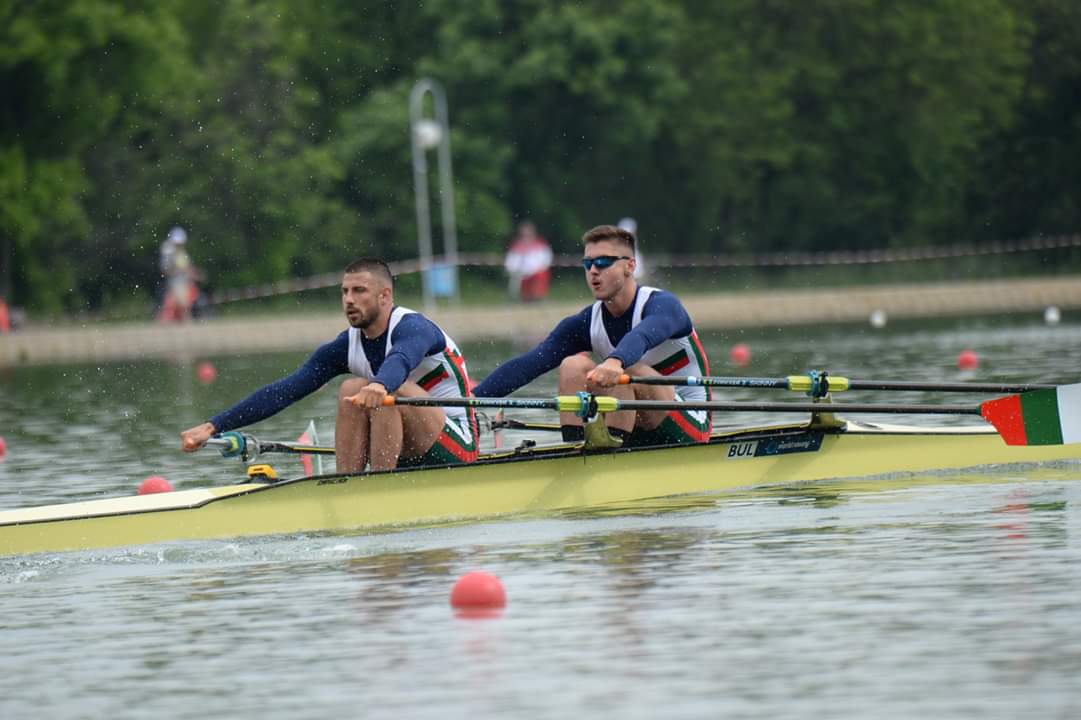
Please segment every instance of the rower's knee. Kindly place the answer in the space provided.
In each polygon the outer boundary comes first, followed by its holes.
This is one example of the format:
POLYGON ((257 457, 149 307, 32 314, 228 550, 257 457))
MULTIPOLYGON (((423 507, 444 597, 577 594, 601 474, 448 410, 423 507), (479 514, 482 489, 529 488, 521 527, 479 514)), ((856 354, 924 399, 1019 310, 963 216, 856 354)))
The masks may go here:
POLYGON ((645 377, 661 377, 660 373, 651 366, 643 362, 638 362, 625 369, 624 372, 630 376, 645 377))
POLYGON ((371 423, 373 428, 385 428, 395 426, 393 425, 401 426, 403 421, 401 409, 397 407, 378 407, 370 410, 371 423))
POLYGON ((350 378, 343 382, 339 389, 339 399, 341 400, 347 397, 354 395, 366 386, 370 382, 361 378, 350 378))
MULTIPOLYGON (((639 384, 633 383, 626 386, 631 392, 628 398, 643 400, 675 401, 675 390, 673 386, 639 384)), ((633 377, 661 377, 661 374, 648 364, 639 362, 626 369, 625 373, 633 377)), ((665 415, 661 412, 660 417, 665 415)))
POLYGON ((561 379, 584 379, 587 374, 595 367, 595 364, 590 356, 583 354, 576 354, 566 357, 561 361, 559 369, 559 375, 561 379))

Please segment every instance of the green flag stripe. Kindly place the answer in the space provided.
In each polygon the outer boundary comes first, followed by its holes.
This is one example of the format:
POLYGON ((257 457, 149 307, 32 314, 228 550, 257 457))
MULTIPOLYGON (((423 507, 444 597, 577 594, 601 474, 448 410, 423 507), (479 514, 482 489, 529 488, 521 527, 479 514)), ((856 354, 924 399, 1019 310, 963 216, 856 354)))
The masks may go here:
POLYGON ((1040 390, 1024 393, 1020 395, 1025 431, 1029 445, 1045 445, 1062 444, 1062 436, 1056 390, 1040 390))

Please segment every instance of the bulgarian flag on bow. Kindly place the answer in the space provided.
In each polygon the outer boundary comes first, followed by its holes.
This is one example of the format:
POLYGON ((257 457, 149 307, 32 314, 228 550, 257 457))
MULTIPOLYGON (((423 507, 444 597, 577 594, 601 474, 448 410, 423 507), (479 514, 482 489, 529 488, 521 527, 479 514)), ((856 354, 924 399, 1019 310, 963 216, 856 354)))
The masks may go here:
POLYGON ((1008 445, 1055 445, 1081 442, 1081 384, 1058 386, 1054 389, 1036 390, 985 402, 980 405, 981 415, 997 429, 1008 445))
MULTIPOLYGON (((313 469, 313 456, 309 454, 301 454, 300 458, 304 471, 305 476, 309 477, 315 474, 323 474, 323 463, 321 455, 315 455, 314 458, 315 467, 313 469)), ((309 445, 318 445, 318 437, 315 426, 314 421, 310 420, 307 429, 297 438, 297 442, 309 445)))

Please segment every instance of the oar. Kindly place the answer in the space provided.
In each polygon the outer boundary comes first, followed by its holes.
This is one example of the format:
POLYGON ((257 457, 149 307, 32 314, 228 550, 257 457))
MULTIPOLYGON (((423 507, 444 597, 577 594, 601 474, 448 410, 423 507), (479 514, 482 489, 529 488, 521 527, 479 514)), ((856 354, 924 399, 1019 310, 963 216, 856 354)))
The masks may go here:
POLYGON ((993 425, 1009 445, 1059 444, 1081 442, 1081 383, 1038 390, 1020 395, 1012 395, 975 405, 951 405, 799 402, 793 403, 695 401, 626 400, 607 396, 583 394, 545 399, 505 398, 439 398, 427 397, 397 398, 387 395, 383 405, 541 409, 551 409, 574 413, 587 418, 595 414, 625 410, 700 410, 722 412, 832 413, 978 415, 993 425))
POLYGON ((313 454, 335 454, 335 449, 331 447, 316 446, 295 442, 273 441, 265 441, 248 434, 230 431, 208 439, 206 445, 219 448, 223 457, 239 457, 245 461, 252 459, 260 455, 270 453, 313 454))
POLYGON ((383 402, 384 406, 396 406, 547 409, 580 414, 584 412, 614 412, 624 410, 703 410, 727 412, 827 412, 917 414, 980 414, 980 406, 869 404, 850 403, 846 404, 802 402, 750 402, 627 400, 606 396, 596 396, 583 393, 583 396, 557 396, 553 398, 475 398, 397 397, 388 395, 383 402))
POLYGON ((492 430, 514 429, 517 430, 542 431, 560 431, 562 427, 558 424, 550 423, 537 423, 522 421, 516 419, 504 418, 490 422, 490 426, 492 430))
POLYGON ((1019 393, 1037 390, 1052 390, 1057 386, 1049 384, 1030 384, 894 381, 856 380, 840 376, 829 375, 823 372, 814 372, 809 374, 773 378, 757 377, 732 377, 714 376, 692 377, 636 376, 622 375, 619 384, 748 388, 761 389, 779 389, 804 392, 820 397, 828 393, 850 390, 918 391, 989 393, 1019 393))

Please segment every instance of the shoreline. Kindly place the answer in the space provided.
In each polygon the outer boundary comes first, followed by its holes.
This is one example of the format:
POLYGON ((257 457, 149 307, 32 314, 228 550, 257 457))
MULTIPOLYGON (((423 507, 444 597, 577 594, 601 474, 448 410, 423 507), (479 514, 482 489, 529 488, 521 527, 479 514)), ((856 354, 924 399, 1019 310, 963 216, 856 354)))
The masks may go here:
MULTIPOLYGON (((830 322, 867 322, 872 312, 881 311, 893 319, 1042 311, 1052 305, 1064 311, 1081 309, 1081 275, 971 282, 893 285, 845 288, 686 294, 680 297, 699 330, 797 325, 830 322)), ((317 314, 198 321, 182 325, 164 325, 153 322, 114 324, 88 324, 31 329, 0 335, 0 368, 72 362, 114 361, 152 357, 194 357, 228 354, 310 350, 336 336, 347 326, 338 309, 317 314)), ((489 338, 515 339, 525 332, 545 333, 560 319, 581 309, 589 301, 584 292, 581 301, 436 309, 429 316, 460 343, 489 338)))

